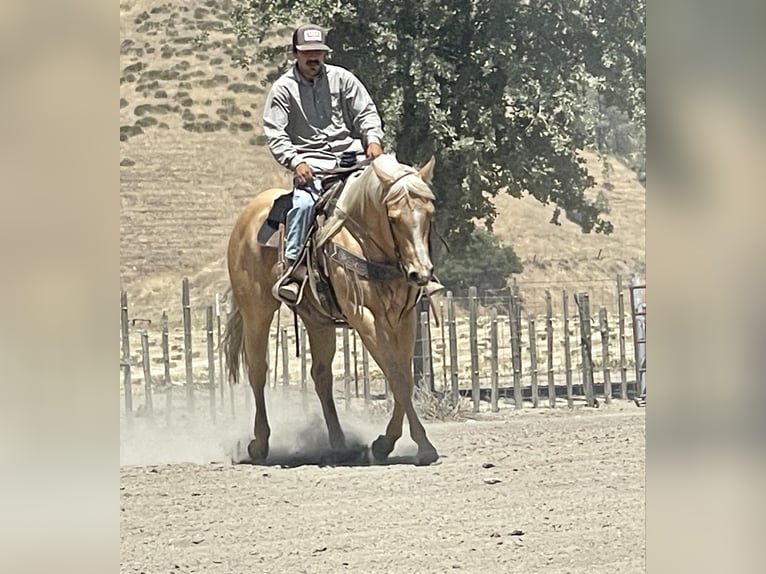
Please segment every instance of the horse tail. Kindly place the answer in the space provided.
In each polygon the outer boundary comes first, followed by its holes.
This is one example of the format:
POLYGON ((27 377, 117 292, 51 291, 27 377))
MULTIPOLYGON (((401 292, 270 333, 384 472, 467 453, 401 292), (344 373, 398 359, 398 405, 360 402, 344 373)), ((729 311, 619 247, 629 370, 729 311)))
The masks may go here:
POLYGON ((232 299, 231 306, 231 310, 228 315, 223 339, 224 349, 228 371, 230 379, 235 383, 239 382, 240 360, 243 353, 244 342, 243 331, 243 323, 242 314, 232 299))

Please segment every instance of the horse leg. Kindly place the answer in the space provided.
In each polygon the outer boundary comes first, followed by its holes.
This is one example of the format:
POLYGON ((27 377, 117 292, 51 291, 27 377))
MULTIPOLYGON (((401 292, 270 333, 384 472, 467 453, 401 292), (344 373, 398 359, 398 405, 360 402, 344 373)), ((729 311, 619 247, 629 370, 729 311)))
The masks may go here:
POLYGON ((321 404, 329 435, 330 443, 333 450, 341 450, 346 448, 345 437, 340 425, 333 395, 332 363, 336 349, 335 326, 328 327, 312 325, 307 329, 312 357, 311 375, 315 385, 315 389, 321 404))
POLYGON ((255 407, 254 432, 254 439, 248 444, 248 454, 253 462, 261 462, 266 460, 269 450, 270 428, 267 415, 264 390, 266 385, 268 365, 267 358, 269 329, 273 316, 273 309, 272 312, 256 318, 254 324, 248 324, 245 333, 244 349, 249 381, 254 397, 255 407))
POLYGON ((372 453, 376 461, 384 461, 393 450, 396 442, 402 435, 403 418, 405 413, 404 406, 395 399, 392 415, 385 432, 385 435, 379 435, 376 440, 372 442, 372 453))
POLYGON ((410 376, 409 383, 406 391, 407 403, 405 407, 405 411, 409 422, 411 438, 418 444, 417 465, 428 465, 438 460, 439 456, 437 451, 433 444, 429 441, 425 430, 417 414, 412 402, 413 384, 412 377, 410 376))
POLYGON ((405 363, 398 362, 384 370, 389 381, 395 403, 394 411, 386 431, 386 435, 380 436, 373 445, 373 454, 377 460, 382 459, 378 456, 385 454, 384 458, 391 452, 397 439, 401 437, 402 431, 403 415, 406 414, 409 423, 411 439, 418 445, 417 464, 422 465, 428 465, 438 460, 438 452, 428 438, 424 427, 417 414, 412 400, 414 385, 412 374, 410 370, 411 358, 405 363))
POLYGON ((395 331, 376 325, 372 318, 368 316, 359 329, 360 335, 371 354, 381 368, 389 383, 394 399, 394 409, 385 434, 378 437, 373 443, 372 448, 373 455, 377 461, 384 460, 394 448, 396 441, 401 437, 404 414, 408 419, 411 436, 418 446, 417 464, 427 465, 438 460, 438 452, 428 438, 425 430, 415 410, 412 400, 414 386, 411 365, 415 335, 415 314, 411 313, 395 331))

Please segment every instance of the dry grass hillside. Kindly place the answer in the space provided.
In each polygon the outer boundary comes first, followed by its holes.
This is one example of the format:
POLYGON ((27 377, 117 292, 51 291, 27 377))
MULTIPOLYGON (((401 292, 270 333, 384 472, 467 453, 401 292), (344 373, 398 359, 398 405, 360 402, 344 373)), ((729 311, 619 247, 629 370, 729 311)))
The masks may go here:
POLYGON ((177 306, 182 276, 191 277, 194 297, 207 299, 209 293, 226 289, 224 254, 227 235, 239 210, 259 189, 287 183, 286 173, 275 165, 263 143, 260 117, 265 89, 259 82, 264 75, 262 65, 245 70, 231 61, 239 52, 228 31, 228 2, 213 0, 158 3, 141 1, 121 3, 121 76, 120 83, 121 199, 121 280, 131 296, 131 306, 141 312, 177 306))
MULTIPOLYGON (((241 207, 260 189, 289 182, 286 172, 277 167, 263 144, 260 118, 266 88, 261 85, 265 67, 260 64, 246 71, 231 61, 239 51, 227 29, 228 0, 178 0, 162 3, 137 0, 121 2, 120 138, 121 142, 121 282, 129 293, 133 311, 150 317, 179 306, 181 277, 189 276, 194 301, 210 301, 214 292, 225 290, 227 283, 224 256, 228 233, 241 207)), ((593 192, 602 191, 609 201, 615 233, 610 236, 585 235, 562 215, 560 228, 549 224, 552 208, 528 198, 518 200, 505 196, 496 198, 499 215, 495 228, 497 235, 514 247, 526 266, 518 281, 525 284, 583 285, 612 278, 618 273, 644 272, 644 191, 631 172, 615 161, 613 173, 605 181, 598 161, 592 154, 587 158, 600 185, 593 192)))

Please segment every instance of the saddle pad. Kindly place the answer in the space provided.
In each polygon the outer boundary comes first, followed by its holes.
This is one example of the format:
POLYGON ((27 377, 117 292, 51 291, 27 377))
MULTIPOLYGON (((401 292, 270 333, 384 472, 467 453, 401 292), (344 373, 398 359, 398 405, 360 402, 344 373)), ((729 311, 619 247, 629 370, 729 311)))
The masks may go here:
POLYGON ((259 230, 257 240, 260 245, 274 247, 278 247, 278 235, 279 225, 285 222, 287 213, 292 206, 293 192, 288 193, 280 196, 275 200, 269 213, 266 219, 259 230))

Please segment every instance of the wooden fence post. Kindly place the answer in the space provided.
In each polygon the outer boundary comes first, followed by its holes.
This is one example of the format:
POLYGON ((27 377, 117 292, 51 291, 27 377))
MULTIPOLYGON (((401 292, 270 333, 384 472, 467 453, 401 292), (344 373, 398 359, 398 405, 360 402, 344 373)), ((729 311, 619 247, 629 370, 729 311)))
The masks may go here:
POLYGON ((345 406, 346 410, 350 410, 350 402, 351 398, 350 394, 350 356, 349 333, 348 327, 343 327, 343 346, 344 368, 344 390, 345 406))
POLYGON ((149 346, 148 332, 145 328, 141 333, 142 354, 143 372, 145 381, 145 412, 148 417, 153 417, 153 407, 152 386, 151 369, 150 365, 149 346))
POLYGON ((470 349, 471 371, 473 412, 478 413, 480 409, 480 389, 478 359, 478 336, 477 317, 478 311, 477 288, 472 285, 469 289, 469 314, 470 336, 470 349))
POLYGON ((491 310, 490 336, 491 344, 491 395, 490 399, 492 412, 498 412, 498 389, 499 379, 498 366, 499 362, 498 351, 498 328, 497 311, 494 306, 491 310))
POLYGON ((169 346, 169 330, 167 312, 163 311, 161 318, 161 342, 162 356, 164 371, 164 381, 166 388, 166 424, 170 426, 172 418, 172 410, 173 390, 171 380, 170 369, 169 346))
POLYGON ((220 293, 215 293, 215 311, 216 335, 218 376, 220 391, 220 399, 222 411, 225 411, 225 379, 223 363, 222 327, 221 312, 221 306, 220 293))
POLYGON ((189 286, 189 278, 183 278, 182 283, 182 306, 184 337, 184 351, 185 363, 186 385, 187 409, 191 415, 194 411, 194 386, 192 363, 192 334, 189 286))
POLYGON ((444 301, 441 299, 439 303, 440 315, 441 350, 442 376, 442 390, 446 395, 447 391, 447 373, 446 350, 445 329, 444 306, 444 301))
POLYGON ((626 346, 625 324, 624 295, 622 282, 622 278, 618 273, 617 278, 618 306, 619 349, 620 358, 621 394, 621 399, 625 400, 628 398, 627 389, 627 379, 626 346))
POLYGON ((121 364, 123 371, 123 384, 125 403, 126 419, 129 425, 132 423, 133 413, 131 370, 131 363, 129 333, 128 303, 126 291, 122 290, 120 294, 121 314, 121 327, 122 351, 121 364))
POLYGON ((447 301, 449 330, 449 347, 450 363, 451 383, 452 405, 455 409, 459 403, 458 357, 455 312, 453 295, 452 291, 447 291, 447 301))
MULTIPOLYGON (((229 391, 230 413, 233 420, 236 416, 236 395, 234 382, 230 374, 226 376, 229 391)), ((228 327, 228 317, 232 310, 233 304, 233 299, 228 299, 226 305, 227 329, 228 327)), ((249 380, 242 376, 241 382, 241 386, 245 388, 249 387, 249 380)), ((240 359, 240 364, 244 363, 244 360, 240 359)), ((228 373, 229 367, 227 364, 226 370, 228 373)))
POLYGON ((599 311, 600 327, 600 331, 602 343, 602 363, 604 383, 604 393, 606 405, 611 404, 612 400, 612 394, 610 370, 609 347, 609 334, 607 313, 607 309, 602 306, 599 311))
POLYGON ((366 346, 362 343, 362 357, 363 379, 363 392, 365 405, 369 406, 371 400, 370 391, 369 359, 367 350, 366 346))
POLYGON ((206 339, 207 349, 208 371, 208 385, 210 408, 211 422, 216 423, 216 392, 215 375, 216 367, 213 322, 213 315, 214 311, 213 306, 208 305, 206 311, 206 339))
POLYGON ((536 346, 536 339, 535 318, 529 315, 528 320, 529 347, 531 367, 531 390, 533 407, 537 408, 539 404, 538 381, 537 355, 536 346))
POLYGON ((583 383, 587 406, 591 407, 595 406, 595 402, 593 382, 592 352, 589 295, 586 293, 581 293, 574 298, 578 308, 580 324, 581 344, 581 350, 583 374, 583 383))
POLYGON ((643 396, 646 391, 646 327, 645 322, 646 312, 644 303, 642 290, 645 289, 645 284, 642 284, 637 275, 633 275, 631 282, 631 313, 633 328, 633 333, 634 355, 636 379, 636 396, 643 396))
POLYGON ((164 384, 170 385, 171 381, 170 368, 169 345, 169 329, 167 312, 163 311, 160 322, 161 330, 161 345, 162 357, 164 372, 164 384))
POLYGON ((420 317, 422 339, 422 343, 421 347, 423 352, 423 382, 425 386, 432 394, 435 390, 434 383, 434 379, 431 367, 432 366, 431 347, 430 333, 429 314, 426 312, 421 312, 420 317))
POLYGON ((517 319, 520 315, 518 297, 515 293, 510 296, 510 315, 509 319, 510 331, 510 337, 512 361, 513 375, 514 397, 515 409, 521 409, 523 406, 523 400, 521 386, 521 378, 522 374, 521 361, 520 323, 517 319))
POLYGON ((556 405, 556 393, 554 372, 553 359, 553 352, 554 348, 553 341, 554 334, 553 325, 552 298, 550 291, 546 289, 545 293, 546 299, 546 331, 547 353, 547 374, 548 390, 549 406, 554 409, 556 405))
POLYGON ((289 349, 288 328, 284 326, 281 330, 281 348, 282 370, 282 386, 289 386, 289 349))
POLYGON ((359 390, 358 369, 357 342, 357 334, 355 329, 351 333, 353 348, 352 357, 353 355, 353 370, 354 380, 355 394, 355 398, 360 398, 359 390))
POLYGON ((562 290, 563 308, 564 345, 565 361, 566 388, 568 406, 570 409, 574 407, 572 377, 571 352, 569 333, 568 302, 568 294, 566 290, 562 290))
POLYGON ((300 360, 301 364, 300 370, 301 374, 301 379, 300 386, 301 392, 305 394, 307 391, 307 356, 308 352, 307 345, 307 334, 305 326, 301 320, 300 325, 300 338, 301 356, 300 360))
MULTIPOLYGON (((281 304, 277 311, 277 322, 275 332, 274 356, 275 355, 273 367, 273 378, 272 385, 275 389, 277 385, 279 357, 280 350, 280 342, 281 328, 280 324, 281 316, 281 311, 282 307, 281 304)), ((268 373, 267 375, 267 382, 268 380, 268 373)), ((267 374, 268 372, 268 366, 267 368, 267 374)))

